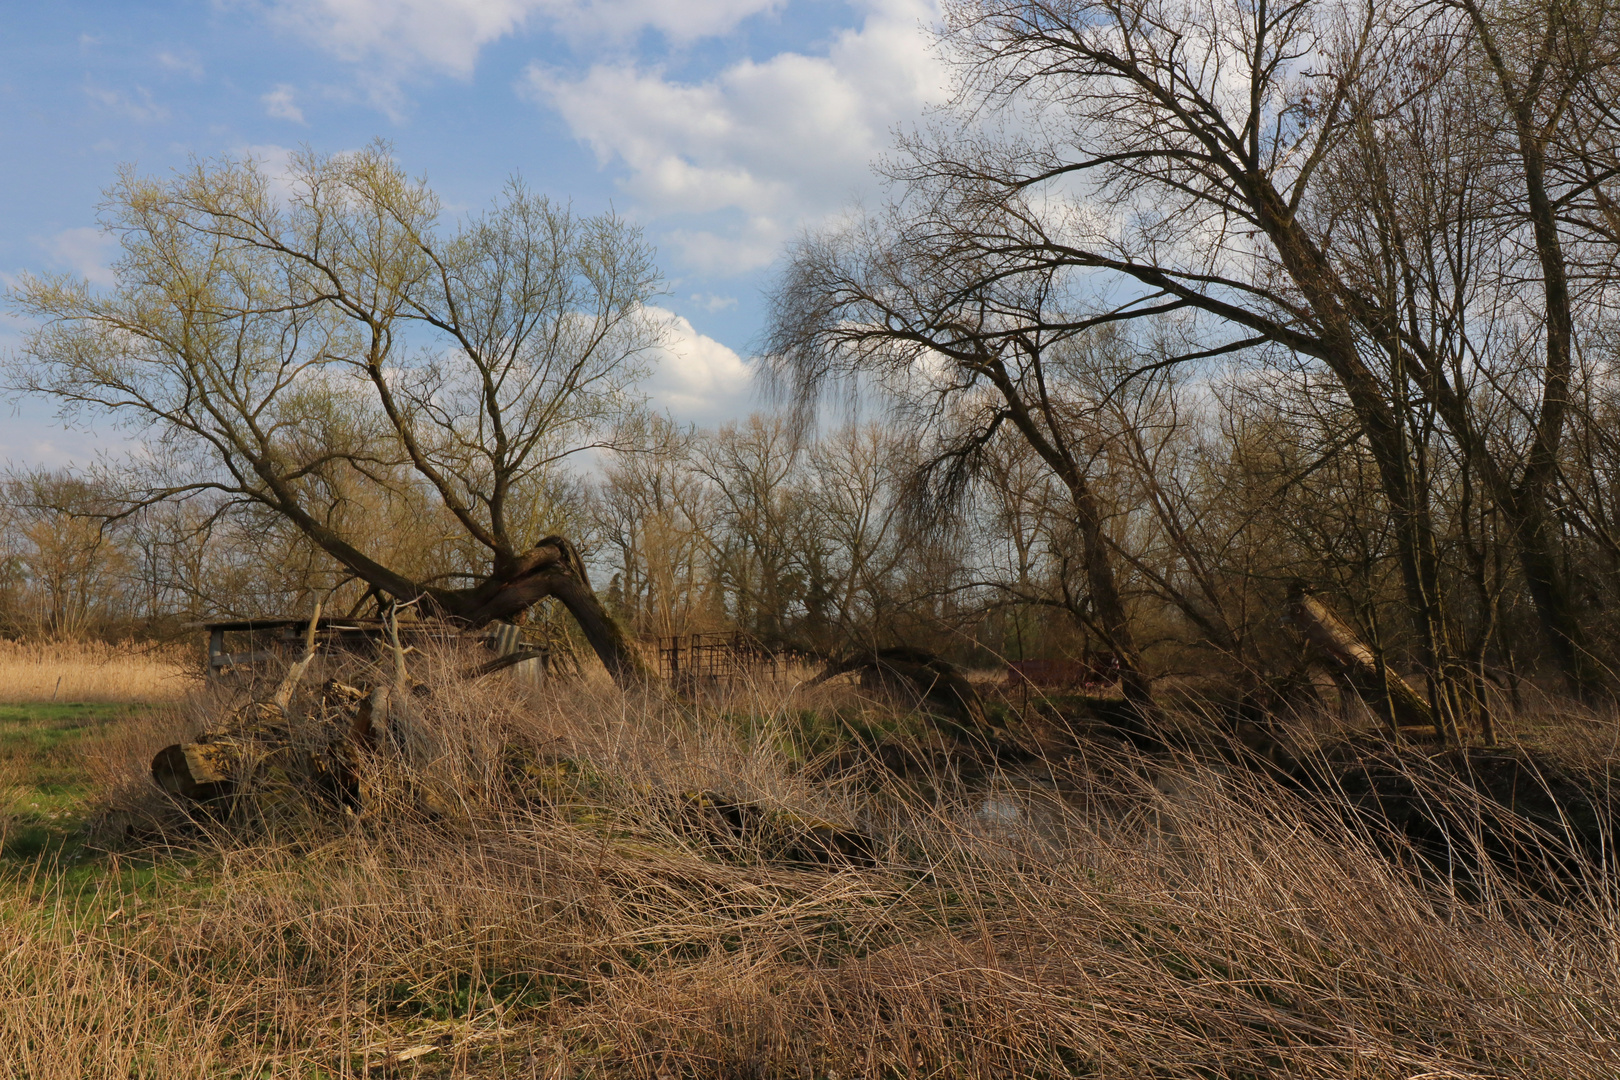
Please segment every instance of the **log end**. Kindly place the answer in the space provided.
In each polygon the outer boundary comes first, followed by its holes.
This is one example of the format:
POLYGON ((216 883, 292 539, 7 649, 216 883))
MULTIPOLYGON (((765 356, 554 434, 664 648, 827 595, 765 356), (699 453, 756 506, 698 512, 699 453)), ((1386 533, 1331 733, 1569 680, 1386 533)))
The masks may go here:
POLYGON ((151 764, 152 776, 160 788, 171 795, 193 801, 207 801, 229 796, 236 787, 228 771, 230 765, 225 747, 208 744, 173 744, 158 751, 151 764))

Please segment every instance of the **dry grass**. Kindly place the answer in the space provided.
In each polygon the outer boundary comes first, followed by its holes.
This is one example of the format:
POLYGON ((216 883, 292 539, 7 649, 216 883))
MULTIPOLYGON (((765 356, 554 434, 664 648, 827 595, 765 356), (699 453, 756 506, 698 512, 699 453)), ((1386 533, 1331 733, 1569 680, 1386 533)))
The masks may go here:
MULTIPOLYGON (((1620 946, 1612 880, 1591 864, 1553 901, 1492 876, 1466 893, 1412 869, 1417 856, 1251 775, 1206 765, 1076 760, 972 782, 899 783, 873 767, 827 777, 796 755, 804 710, 857 707, 826 686, 812 700, 775 686, 699 706, 587 683, 516 698, 500 687, 445 684, 392 749, 367 766, 368 807, 358 816, 312 809, 288 793, 267 792, 253 815, 193 832, 142 876, 107 874, 86 888, 44 871, 26 873, 5 891, 0 967, 0 1074, 30 1077, 346 1076, 727 1077, 1533 1077, 1606 1080, 1620 1074, 1620 1027, 1612 992, 1620 946), (726 842, 681 827, 679 792, 719 791, 789 813, 864 828, 877 842, 874 864, 834 868, 784 864, 763 846, 726 842)), ((111 799, 176 825, 123 760, 101 766, 111 799)))
POLYGON ((78 702, 83 703, 161 703, 177 701, 186 695, 197 679, 201 667, 195 656, 182 650, 162 650, 94 642, 17 642, 0 640, 0 703, 78 702))

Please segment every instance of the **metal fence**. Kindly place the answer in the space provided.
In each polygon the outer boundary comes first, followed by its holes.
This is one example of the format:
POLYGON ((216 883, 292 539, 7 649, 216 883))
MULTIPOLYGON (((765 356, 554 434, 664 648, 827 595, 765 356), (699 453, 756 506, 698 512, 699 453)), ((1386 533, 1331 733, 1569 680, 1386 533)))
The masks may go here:
POLYGON ((661 636, 656 639, 659 675, 672 681, 727 681, 741 675, 756 676, 778 674, 786 665, 810 659, 795 650, 768 647, 746 634, 735 632, 661 636))

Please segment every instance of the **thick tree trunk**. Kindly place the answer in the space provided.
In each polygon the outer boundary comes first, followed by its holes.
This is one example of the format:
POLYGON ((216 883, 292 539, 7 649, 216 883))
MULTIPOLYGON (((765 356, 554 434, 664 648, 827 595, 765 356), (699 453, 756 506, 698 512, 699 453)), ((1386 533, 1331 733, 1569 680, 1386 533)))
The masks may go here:
POLYGON ((1118 585, 1096 498, 1082 477, 1074 477, 1069 485, 1076 510, 1076 523, 1081 536, 1084 567, 1093 606, 1107 646, 1120 660, 1121 688, 1125 698, 1146 720, 1157 718, 1158 710, 1153 698, 1151 680, 1147 674, 1118 585))
POLYGON ((506 574, 494 578, 466 595, 464 602, 447 607, 447 614, 466 620, 474 628, 493 621, 509 619, 547 597, 556 597, 575 618, 587 640, 616 682, 622 685, 644 683, 654 678, 639 650, 605 608, 592 588, 585 568, 574 546, 562 536, 549 536, 539 542, 506 574))
MULTIPOLYGON (((1552 131, 1535 116, 1537 97, 1544 92, 1568 94, 1569 87, 1548 87, 1549 67, 1540 63, 1518 78, 1481 5, 1469 0, 1463 4, 1513 119, 1529 220, 1542 276, 1546 357, 1541 401, 1523 475, 1515 491, 1497 496, 1511 519, 1520 552, 1520 561, 1543 632, 1571 691, 1588 700, 1604 692, 1604 681, 1592 659, 1557 552, 1549 519, 1549 491, 1557 471, 1557 459, 1568 409, 1575 331, 1570 288, 1555 204, 1547 186, 1546 140, 1552 131)), ((1584 32, 1573 10, 1547 9, 1546 48, 1569 47, 1584 32)))
POLYGON ((575 546, 562 536, 547 536, 524 554, 497 568, 486 581, 470 589, 456 590, 419 585, 369 560, 344 544, 330 546, 322 542, 322 533, 305 529, 308 535, 369 585, 401 602, 423 599, 427 608, 476 628, 498 620, 509 620, 547 597, 556 597, 577 621, 588 642, 616 682, 624 686, 645 684, 655 678, 634 642, 623 631, 596 595, 575 546))
MULTIPOLYGON (((1433 529, 1424 494, 1411 473, 1410 448, 1386 387, 1362 359, 1354 326, 1359 323, 1375 331, 1381 320, 1370 317, 1363 303, 1344 287, 1328 261, 1269 183, 1256 184, 1251 198, 1287 272, 1306 298, 1315 317, 1320 358, 1340 381, 1361 424, 1394 519, 1396 548, 1406 595, 1406 606, 1419 642, 1420 662, 1429 676, 1444 693, 1448 678, 1444 656, 1443 616, 1438 603, 1438 566, 1433 529)), ((1445 735, 1444 717, 1434 714, 1442 739, 1445 735)))

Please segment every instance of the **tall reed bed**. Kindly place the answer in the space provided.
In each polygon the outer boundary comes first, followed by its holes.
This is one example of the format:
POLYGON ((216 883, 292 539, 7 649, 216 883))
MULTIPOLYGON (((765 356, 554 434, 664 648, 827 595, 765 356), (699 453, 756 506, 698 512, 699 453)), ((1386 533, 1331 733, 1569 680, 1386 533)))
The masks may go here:
POLYGON ((201 673, 201 657, 173 647, 162 648, 97 642, 0 641, 0 703, 158 703, 179 701, 191 690, 201 673))

